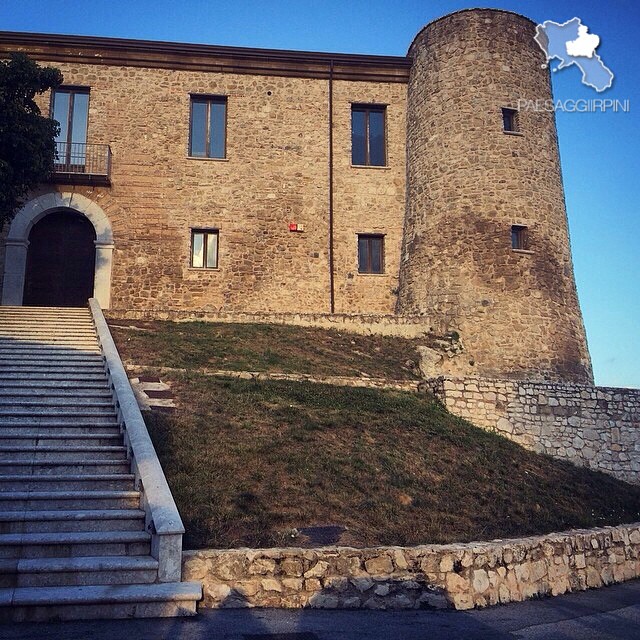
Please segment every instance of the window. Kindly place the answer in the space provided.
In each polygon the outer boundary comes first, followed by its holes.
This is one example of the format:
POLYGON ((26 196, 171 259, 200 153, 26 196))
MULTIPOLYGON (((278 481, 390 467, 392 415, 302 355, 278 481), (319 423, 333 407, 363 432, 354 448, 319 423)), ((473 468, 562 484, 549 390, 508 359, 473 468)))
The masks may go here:
POLYGON ((359 273, 379 274, 384 272, 384 235, 358 234, 358 269, 359 273))
POLYGON ((192 96, 191 101, 189 156, 208 158, 226 158, 226 120, 227 98, 218 96, 192 96))
POLYGON ((219 234, 218 230, 194 229, 191 235, 191 259, 190 264, 192 268, 211 269, 218 267, 218 244, 219 234))
POLYGON ((511 226, 511 239, 512 249, 517 250, 529 250, 528 233, 528 229, 526 226, 516 225, 511 226))
POLYGON ((506 108, 502 108, 503 127, 503 131, 508 132, 519 132, 518 112, 516 109, 506 108))
POLYGON ((352 165, 369 166, 386 166, 385 121, 386 108, 382 106, 366 105, 352 105, 352 165))
POLYGON ((86 150, 88 119, 89 89, 80 87, 62 87, 52 93, 52 101, 51 108, 52 118, 60 124, 60 131, 56 139, 56 148, 57 152, 56 169, 62 171, 83 171, 86 161, 86 150))

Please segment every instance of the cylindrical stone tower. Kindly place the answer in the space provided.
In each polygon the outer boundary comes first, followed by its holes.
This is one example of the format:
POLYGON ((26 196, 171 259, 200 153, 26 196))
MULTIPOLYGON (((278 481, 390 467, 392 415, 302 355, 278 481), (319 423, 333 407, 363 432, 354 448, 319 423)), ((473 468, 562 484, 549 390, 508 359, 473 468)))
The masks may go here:
POLYGON ((397 313, 425 316, 436 332, 457 331, 465 347, 463 372, 485 376, 551 379, 590 383, 593 375, 574 280, 555 123, 554 112, 526 110, 521 102, 551 99, 550 78, 543 53, 534 40, 535 23, 508 11, 475 9, 450 14, 426 26, 416 37, 408 52, 413 61, 408 91, 407 126, 407 200, 397 313))

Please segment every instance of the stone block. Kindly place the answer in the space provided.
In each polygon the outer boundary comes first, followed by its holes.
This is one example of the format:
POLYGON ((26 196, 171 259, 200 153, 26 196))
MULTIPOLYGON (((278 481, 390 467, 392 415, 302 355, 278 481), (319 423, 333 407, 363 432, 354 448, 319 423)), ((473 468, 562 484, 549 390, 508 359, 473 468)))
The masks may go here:
POLYGON ((393 564, 391 559, 386 555, 381 555, 365 561, 365 568, 368 573, 374 575, 385 575, 393 572, 393 564))
POLYGON ((304 573, 304 578, 324 577, 326 574, 329 567, 329 563, 320 559, 317 563, 304 573))
POLYGON ((483 570, 474 570, 472 584, 473 588, 476 593, 481 594, 485 592, 490 586, 490 581, 487 572, 483 570))

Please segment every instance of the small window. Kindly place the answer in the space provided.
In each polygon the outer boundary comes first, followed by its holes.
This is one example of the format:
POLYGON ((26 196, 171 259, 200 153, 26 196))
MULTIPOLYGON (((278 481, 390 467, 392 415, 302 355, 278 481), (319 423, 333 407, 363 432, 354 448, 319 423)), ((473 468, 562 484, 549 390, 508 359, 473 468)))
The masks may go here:
POLYGON ((384 273, 384 235, 358 234, 358 269, 359 273, 379 274, 384 273))
POLYGON ((516 225, 511 226, 511 237, 512 249, 517 250, 529 250, 528 233, 528 229, 526 226, 516 225))
POLYGON ((192 268, 211 269, 218 267, 218 246, 219 232, 215 230, 193 229, 191 237, 191 257, 190 264, 192 268))
POLYGON ((517 109, 506 108, 502 108, 503 126, 503 131, 508 132, 519 132, 518 113, 517 109))
POLYGON ((226 122, 227 98, 218 96, 210 97, 192 96, 191 101, 189 156, 207 158, 226 158, 226 122))
POLYGON ((387 107, 370 105, 352 105, 352 165, 369 166, 386 166, 385 114, 387 107))

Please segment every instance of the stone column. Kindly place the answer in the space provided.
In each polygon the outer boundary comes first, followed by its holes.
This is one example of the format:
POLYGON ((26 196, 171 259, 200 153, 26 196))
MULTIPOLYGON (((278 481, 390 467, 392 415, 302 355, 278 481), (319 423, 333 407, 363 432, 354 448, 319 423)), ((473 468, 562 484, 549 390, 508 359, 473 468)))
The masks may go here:
POLYGON ((29 244, 28 240, 16 240, 8 239, 5 244, 5 267, 2 296, 2 305, 9 306, 21 306, 23 302, 23 296, 27 254, 29 244))
POLYGON ((94 296, 98 301, 101 307, 107 310, 110 306, 111 281, 112 261, 114 244, 97 241, 95 243, 96 248, 95 263, 94 296))

